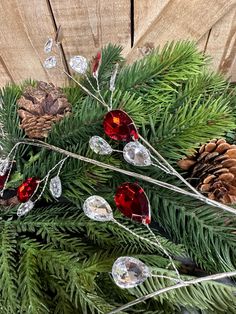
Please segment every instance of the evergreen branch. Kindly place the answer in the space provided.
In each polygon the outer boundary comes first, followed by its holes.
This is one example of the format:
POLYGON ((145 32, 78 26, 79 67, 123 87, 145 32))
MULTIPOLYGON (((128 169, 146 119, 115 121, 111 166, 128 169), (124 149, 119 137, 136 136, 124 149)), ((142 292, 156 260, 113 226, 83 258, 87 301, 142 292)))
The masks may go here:
POLYGON ((219 217, 219 212, 210 207, 202 206, 195 202, 191 204, 187 199, 185 205, 182 198, 179 202, 173 194, 174 200, 168 199, 163 199, 156 196, 152 200, 159 209, 157 213, 157 219, 162 228, 167 231, 171 238, 184 245, 191 257, 193 257, 199 265, 210 271, 216 270, 227 271, 235 269, 236 265, 235 262, 236 258, 235 253, 236 239, 234 234, 235 224, 226 226, 225 222, 229 219, 232 219, 232 216, 221 213, 219 217))
POLYGON ((27 140, 20 143, 27 144, 38 147, 45 148, 52 151, 57 152, 66 156, 74 158, 87 163, 99 166, 106 169, 113 170, 119 173, 125 174, 132 177, 140 179, 158 186, 163 187, 172 191, 174 191, 187 196, 190 196, 212 206, 217 207, 233 214, 236 214, 236 209, 219 202, 210 199, 199 193, 191 193, 175 186, 158 180, 152 178, 138 173, 125 170, 116 167, 112 165, 108 164, 89 158, 73 153, 52 145, 46 144, 44 142, 33 140, 27 140))
POLYGON ((150 88, 158 82, 165 81, 166 85, 171 86, 180 84, 184 81, 197 74, 200 73, 202 67, 206 62, 202 54, 197 51, 196 47, 192 42, 183 41, 175 44, 173 43, 166 44, 164 48, 159 52, 157 50, 142 59, 135 62, 130 66, 127 66, 122 69, 117 79, 117 85, 123 90, 134 89, 136 92, 145 87, 146 92, 148 87, 150 88))
POLYGON ((0 249, 0 294, 3 301, 3 306, 9 314, 11 313, 14 314, 16 313, 19 305, 19 301, 17 298, 17 276, 15 266, 16 268, 16 261, 15 254, 17 253, 16 249, 17 241, 17 233, 14 227, 8 222, 2 223, 1 221, 0 227, 1 225, 0 240, 1 244, 0 249))
MULTIPOLYGON (((101 247, 107 248, 108 245, 113 247, 114 241, 122 248, 129 248, 130 253, 145 252, 145 251, 154 252, 162 252, 155 247, 157 246, 145 241, 140 241, 137 237, 122 229, 113 223, 100 223, 88 219, 83 213, 78 215, 78 208, 75 208, 73 212, 69 206, 56 206, 52 207, 47 207, 30 213, 21 220, 13 221, 12 224, 14 224, 18 232, 23 233, 27 230, 34 233, 51 242, 47 243, 58 246, 62 249, 66 245, 67 250, 74 251, 83 255, 89 247, 88 239, 101 247), (70 234, 70 238, 64 237, 68 231, 70 234), (77 232, 77 237, 73 238, 73 233, 77 232), (83 238, 85 233, 88 238, 83 238), (86 247, 83 243, 87 243, 86 247)), ((159 240, 164 248, 174 255, 179 256, 184 254, 183 248, 170 242, 159 236, 159 240)), ((147 239, 152 238, 147 229, 141 226, 135 225, 127 220, 122 219, 122 223, 139 235, 147 239)))
POLYGON ((38 272, 36 249, 27 243, 23 246, 27 248, 23 254, 20 262, 19 271, 19 294, 21 302, 21 306, 20 311, 21 313, 28 312, 26 313, 38 314, 49 313, 49 309, 44 302, 44 297, 41 284, 39 279, 38 272))
MULTIPOLYGON (((109 312, 109 314, 114 314, 124 310, 141 302, 143 302, 149 299, 170 291, 186 287, 200 283, 206 282, 207 281, 218 280, 224 278, 236 276, 236 271, 232 272, 229 272, 212 275, 200 278, 197 278, 190 280, 171 286, 155 291, 147 295, 143 296, 120 307, 113 311, 109 312)), ((231 288, 231 291, 233 292, 236 290, 231 288)), ((235 307, 234 305, 233 310, 235 307)))

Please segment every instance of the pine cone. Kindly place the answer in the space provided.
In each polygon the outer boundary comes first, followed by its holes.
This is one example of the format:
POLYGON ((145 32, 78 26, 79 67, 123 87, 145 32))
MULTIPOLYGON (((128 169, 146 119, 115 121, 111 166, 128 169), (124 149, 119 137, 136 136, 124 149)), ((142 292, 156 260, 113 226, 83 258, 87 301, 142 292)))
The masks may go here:
POLYGON ((208 143, 201 146, 201 147, 194 156, 188 156, 187 158, 183 159, 178 162, 179 167, 188 172, 190 183, 209 198, 226 204, 236 204, 236 145, 230 145, 223 139, 216 140, 214 139, 208 143))
POLYGON ((42 81, 38 82, 36 87, 28 86, 23 93, 21 97, 17 102, 19 107, 18 113, 21 119, 21 123, 20 127, 24 129, 26 134, 30 138, 45 138, 48 134, 52 127, 53 123, 60 121, 65 116, 69 114, 71 110, 71 106, 66 97, 60 88, 55 87, 52 83, 48 84, 42 81))

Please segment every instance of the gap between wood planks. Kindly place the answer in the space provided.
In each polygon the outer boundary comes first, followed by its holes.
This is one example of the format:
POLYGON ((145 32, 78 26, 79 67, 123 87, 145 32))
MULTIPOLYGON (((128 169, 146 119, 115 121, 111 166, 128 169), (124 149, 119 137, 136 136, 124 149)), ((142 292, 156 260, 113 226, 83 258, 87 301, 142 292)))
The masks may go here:
MULTIPOLYGON (((57 31, 60 26, 59 24, 58 26, 53 12, 52 6, 50 0, 46 0, 48 7, 52 20, 55 30, 55 35, 57 31)), ((62 56, 63 60, 63 64, 65 68, 66 72, 69 72, 67 73, 71 74, 70 71, 66 58, 65 52, 63 46, 62 42, 59 48, 60 49, 61 49, 62 56)), ((62 31, 63 33, 63 30, 62 31)))
POLYGON ((131 48, 133 47, 134 41, 135 24, 134 7, 134 0, 130 0, 130 32, 131 44, 131 48))

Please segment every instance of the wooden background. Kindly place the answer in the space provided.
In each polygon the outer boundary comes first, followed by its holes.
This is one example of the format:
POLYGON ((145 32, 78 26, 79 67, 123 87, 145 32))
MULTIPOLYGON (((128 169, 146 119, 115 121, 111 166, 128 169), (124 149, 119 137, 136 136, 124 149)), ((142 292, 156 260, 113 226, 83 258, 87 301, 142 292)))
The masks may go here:
POLYGON ((0 87, 9 82, 20 82, 27 78, 31 78, 54 82, 56 85, 61 85, 65 82, 65 78, 58 69, 45 70, 42 65, 46 56, 42 49, 47 37, 54 36, 56 28, 61 25, 63 32, 64 67, 68 69, 68 61, 72 55, 80 54, 90 58, 104 45, 109 42, 118 43, 124 45, 124 54, 130 62, 141 56, 140 50, 144 52, 146 48, 162 45, 167 41, 179 39, 192 39, 197 41, 200 49, 206 53, 211 55, 213 59, 212 67, 222 72, 233 81, 236 81, 236 0, 0 0, 0 87))

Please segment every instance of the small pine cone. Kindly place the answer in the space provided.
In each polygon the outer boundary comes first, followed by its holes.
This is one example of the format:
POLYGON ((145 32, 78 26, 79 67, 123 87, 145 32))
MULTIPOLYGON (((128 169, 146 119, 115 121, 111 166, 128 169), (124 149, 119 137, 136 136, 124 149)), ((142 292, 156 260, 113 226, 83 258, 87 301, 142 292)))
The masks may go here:
POLYGON ((71 106, 66 97, 63 93, 61 89, 56 87, 52 83, 38 82, 36 87, 30 86, 27 87, 20 98, 17 102, 19 107, 18 114, 21 119, 21 123, 20 127, 24 129, 26 134, 30 138, 46 138, 54 123, 58 122, 71 112, 71 106))
POLYGON ((236 145, 231 145, 223 139, 216 140, 214 139, 206 144, 202 145, 195 155, 186 157, 178 162, 180 168, 188 172, 188 177, 192 185, 209 198, 225 204, 236 204, 236 145))

